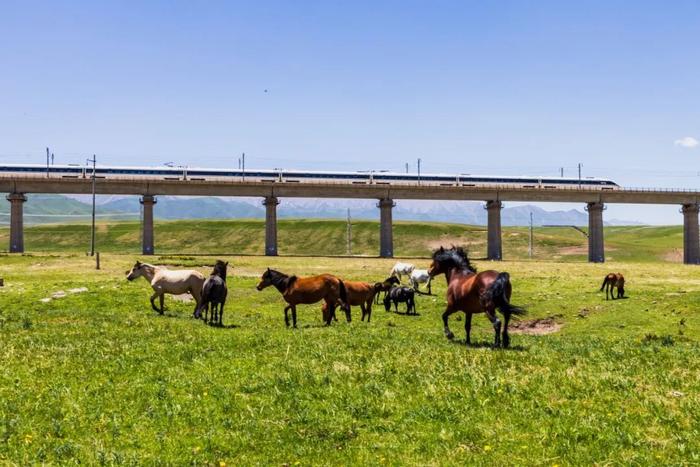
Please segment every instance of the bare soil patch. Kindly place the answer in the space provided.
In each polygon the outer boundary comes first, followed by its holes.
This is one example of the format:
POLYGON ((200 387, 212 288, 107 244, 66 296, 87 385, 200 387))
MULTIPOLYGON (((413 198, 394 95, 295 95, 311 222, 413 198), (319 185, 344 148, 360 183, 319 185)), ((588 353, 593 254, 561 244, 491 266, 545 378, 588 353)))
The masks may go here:
POLYGON ((668 252, 662 255, 662 259, 665 261, 676 263, 682 263, 683 259, 683 254, 682 250, 678 249, 674 249, 674 250, 668 252))
POLYGON ((471 250, 476 246, 487 243, 477 238, 468 240, 464 237, 443 237, 437 240, 426 241, 426 245, 432 250, 437 249, 441 247, 448 247, 452 245, 467 245, 468 249, 471 250))
POLYGON ((556 321, 557 316, 550 316, 550 317, 527 320, 521 320, 510 323, 509 331, 515 334, 544 335, 557 332, 564 326, 556 321))

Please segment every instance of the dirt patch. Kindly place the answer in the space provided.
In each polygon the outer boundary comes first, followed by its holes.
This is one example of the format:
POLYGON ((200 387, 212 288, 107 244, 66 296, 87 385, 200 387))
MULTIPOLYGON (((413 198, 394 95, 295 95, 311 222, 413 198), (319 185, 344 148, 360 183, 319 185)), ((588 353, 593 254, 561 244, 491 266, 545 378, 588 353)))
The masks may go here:
POLYGON ((61 290, 52 293, 50 297, 40 299, 40 302, 44 303, 48 303, 52 300, 54 300, 66 297, 68 293, 73 294, 87 292, 89 288, 83 287, 77 288, 69 289, 67 294, 65 291, 61 290))
POLYGON ((509 330, 513 333, 517 334, 542 335, 551 334, 559 331, 563 325, 557 322, 555 316, 550 316, 550 317, 528 320, 522 320, 510 323, 509 330))
POLYGON ((662 255, 662 259, 665 261, 676 263, 682 263, 683 259, 683 254, 682 250, 678 249, 674 249, 674 250, 668 252, 662 255))
POLYGON ((449 248, 452 245, 467 245, 468 249, 470 250, 474 249, 477 245, 485 244, 485 241, 481 241, 478 239, 474 239, 468 240, 463 237, 444 237, 437 240, 432 240, 425 243, 432 250, 434 250, 443 247, 449 248))
MULTIPOLYGON (((563 247, 558 249, 557 253, 561 255, 588 255, 588 245, 583 245, 581 246, 577 246, 563 247)), ((608 253, 617 249, 606 246, 605 248, 605 252, 608 253)), ((611 259, 610 257, 607 259, 611 259)))
POLYGON ((572 255, 587 254, 588 252, 588 247, 586 246, 573 246, 569 247, 563 247, 558 249, 558 253, 562 255, 572 255))

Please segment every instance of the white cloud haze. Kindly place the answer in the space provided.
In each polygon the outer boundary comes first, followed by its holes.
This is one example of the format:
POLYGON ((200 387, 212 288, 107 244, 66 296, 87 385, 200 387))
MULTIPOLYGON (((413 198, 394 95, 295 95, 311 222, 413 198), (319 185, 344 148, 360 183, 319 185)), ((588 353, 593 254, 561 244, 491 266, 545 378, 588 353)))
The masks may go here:
POLYGON ((700 142, 696 139, 695 138, 690 136, 687 136, 680 139, 674 141, 674 145, 679 146, 686 148, 693 148, 699 145, 700 145, 700 142))

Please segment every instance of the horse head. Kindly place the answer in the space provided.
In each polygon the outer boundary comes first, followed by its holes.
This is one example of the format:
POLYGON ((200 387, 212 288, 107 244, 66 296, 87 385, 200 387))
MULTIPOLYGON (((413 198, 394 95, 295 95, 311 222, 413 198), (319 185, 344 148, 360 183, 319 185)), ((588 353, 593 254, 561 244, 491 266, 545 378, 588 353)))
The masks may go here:
POLYGON ((139 261, 137 260, 135 264, 130 271, 127 271, 127 280, 132 281, 141 276, 143 273, 142 266, 144 265, 139 261))
POLYGON ((462 247, 456 247, 454 246, 448 249, 441 247, 433 252, 432 259, 433 260, 428 270, 428 274, 432 277, 442 274, 446 274, 451 269, 455 269, 476 273, 476 268, 472 266, 466 250, 462 247))
POLYGON ((268 269, 262 274, 260 282, 257 284, 256 288, 259 292, 266 288, 272 285, 272 271, 270 268, 266 268, 268 269))
POLYGON ((221 278, 225 280, 226 279, 228 263, 221 260, 217 260, 215 266, 214 266, 212 274, 220 276, 221 278))

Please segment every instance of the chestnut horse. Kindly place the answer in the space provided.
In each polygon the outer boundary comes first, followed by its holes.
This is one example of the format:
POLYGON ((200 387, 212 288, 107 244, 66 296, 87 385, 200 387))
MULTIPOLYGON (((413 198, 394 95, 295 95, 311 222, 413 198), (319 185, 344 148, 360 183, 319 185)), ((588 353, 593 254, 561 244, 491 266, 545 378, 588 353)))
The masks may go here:
MULTIPOLYGON (((362 322, 367 316, 367 322, 370 323, 373 302, 375 297, 382 289, 382 283, 376 283, 373 285, 367 282, 351 281, 343 281, 347 292, 347 303, 351 306, 360 306, 362 313, 362 322)), ((323 307, 324 317, 327 312, 327 304, 324 303, 323 307)))
POLYGON ((606 296, 607 301, 609 296, 614 300, 616 297, 613 289, 617 287, 617 298, 624 298, 624 289, 625 281, 624 276, 620 273, 611 273, 606 276, 600 289, 601 293, 605 288, 606 296))
POLYGON ((502 332, 502 344, 504 348, 509 346, 510 340, 508 333, 508 326, 511 315, 522 315, 526 313, 526 309, 509 304, 512 288, 508 273, 490 270, 477 273, 476 268, 472 266, 464 249, 460 247, 454 247, 447 249, 441 247, 432 254, 433 261, 428 271, 431 277, 441 274, 445 274, 447 281, 447 307, 442 316, 445 336, 449 339, 453 339, 454 335, 450 330, 448 324, 448 317, 458 311, 463 311, 466 315, 465 323, 466 339, 466 344, 470 344, 471 319, 473 314, 484 312, 492 324, 495 332, 495 339, 494 346, 498 348, 501 344, 501 322, 496 315, 495 310, 499 309, 504 318, 504 324, 502 332))
POLYGON ((256 288, 260 291, 270 286, 274 286, 282 295, 284 299, 288 304, 284 309, 286 326, 289 327, 289 320, 288 311, 291 310, 293 327, 296 327, 296 305, 301 304, 314 304, 321 300, 326 301, 323 310, 323 318, 326 324, 330 326, 336 306, 340 306, 345 311, 347 322, 351 321, 350 307, 347 302, 347 290, 342 280, 330 274, 325 274, 309 277, 290 276, 275 270, 268 268, 263 274, 259 283, 256 288))

